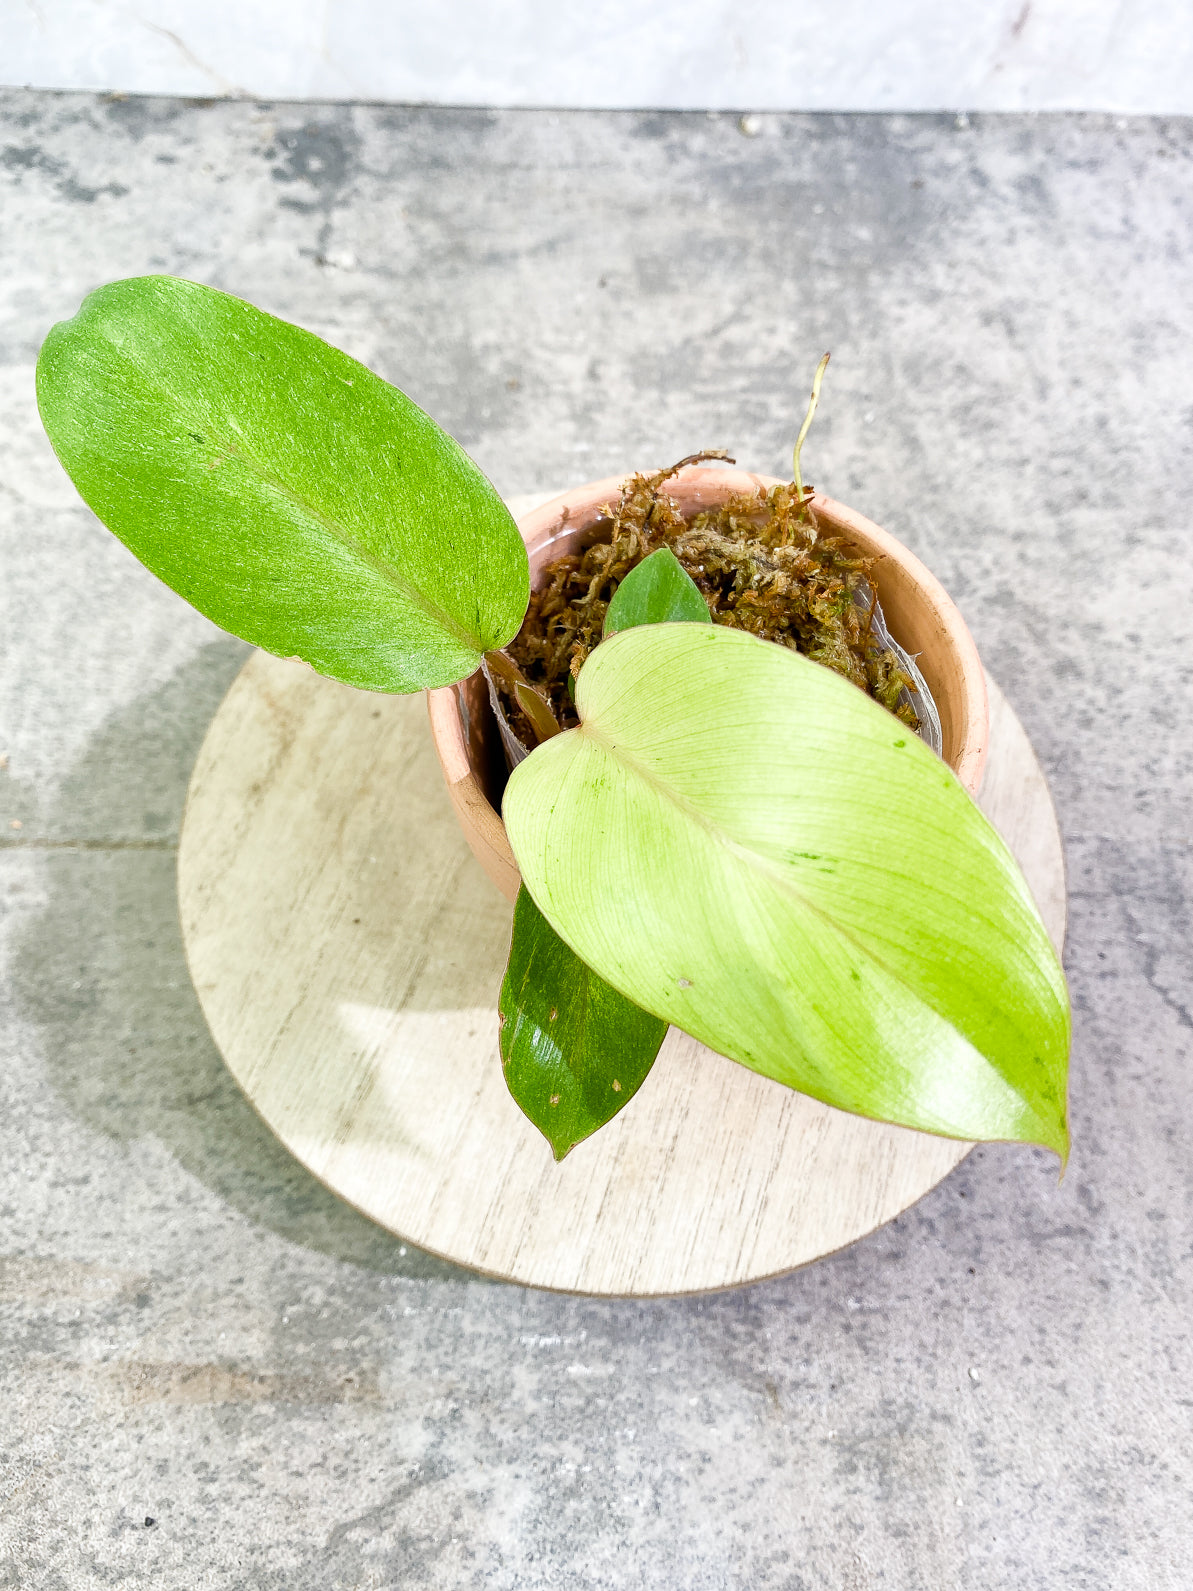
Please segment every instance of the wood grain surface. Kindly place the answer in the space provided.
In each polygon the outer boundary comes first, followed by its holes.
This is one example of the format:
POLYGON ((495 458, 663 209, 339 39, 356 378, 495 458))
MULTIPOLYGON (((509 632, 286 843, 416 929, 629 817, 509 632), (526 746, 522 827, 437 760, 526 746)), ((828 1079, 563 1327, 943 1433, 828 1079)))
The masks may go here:
MULTIPOLYGON (((209 730, 192 777, 179 852, 180 909, 191 973, 215 1040, 237 1081, 273 1131, 320 1180, 392 1232, 457 1263, 524 1284, 589 1293, 644 1296, 723 1288, 788 1270, 842 1247, 895 1216, 946 1176, 971 1146, 851 1117, 791 1092, 671 1031, 645 1085, 617 1119, 559 1165, 506 1093, 497 1050, 496 1000, 508 945, 512 909, 476 864, 457 828, 432 750, 423 698, 374 696, 331 682, 298 663, 256 653, 234 683, 209 730)), ((991 684, 991 750, 980 802, 1017 854, 1058 948, 1066 927, 1062 846, 1047 786, 1020 723, 991 684)))

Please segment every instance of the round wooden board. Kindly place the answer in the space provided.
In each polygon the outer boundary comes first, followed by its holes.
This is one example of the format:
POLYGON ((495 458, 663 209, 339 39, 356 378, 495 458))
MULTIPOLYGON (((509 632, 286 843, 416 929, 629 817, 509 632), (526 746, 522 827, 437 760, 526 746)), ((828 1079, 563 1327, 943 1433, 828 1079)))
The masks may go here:
MULTIPOLYGON (((951 1171, 972 1146, 862 1120, 818 1104, 715 1054, 673 1029, 640 1093, 612 1123, 558 1164, 506 1092, 497 1049, 496 1000, 508 947, 512 909, 476 865, 454 819, 429 738, 423 698, 375 696, 326 680, 299 663, 256 653, 233 684, 206 737, 190 785, 179 854, 180 911, 191 973, 215 1040, 240 1086, 274 1132, 322 1182, 395 1234, 456 1263, 523 1284, 595 1294, 650 1296, 722 1288, 787 1271, 848 1244, 901 1212, 951 1171)), ((981 803, 1019 858, 1058 948, 1066 926, 1062 846, 1047 786, 1021 725, 992 685, 991 750, 981 803)))

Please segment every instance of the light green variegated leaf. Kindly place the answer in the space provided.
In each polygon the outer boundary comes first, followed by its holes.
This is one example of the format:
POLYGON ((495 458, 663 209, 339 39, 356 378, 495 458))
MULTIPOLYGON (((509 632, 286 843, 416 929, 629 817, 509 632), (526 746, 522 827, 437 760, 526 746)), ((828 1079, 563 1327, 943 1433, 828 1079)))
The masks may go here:
POLYGON ((633 567, 618 586, 607 608, 603 629, 605 637, 642 624, 669 622, 713 622, 707 604, 699 589, 669 547, 661 547, 633 567))
POLYGON ((653 1065, 668 1025, 633 1004, 587 967, 558 936, 524 888, 520 890, 516 904, 510 958, 500 995, 500 1046, 506 1083, 515 1101, 548 1141, 557 1161, 608 1121, 632 1098, 653 1065))
POLYGON ((626 631, 595 648, 579 676, 576 700, 583 724, 537 748, 512 774, 502 810, 525 885, 556 930, 585 962, 629 998, 728 1056, 836 1107, 958 1138, 1029 1140, 1067 1154, 1066 1090, 1069 1014, 1063 974, 1022 875, 1005 845, 949 770, 902 724, 843 678, 785 649, 721 626, 661 625, 626 631))
POLYGON ((324 674, 376 691, 407 691, 449 684, 474 672, 484 651, 503 646, 518 631, 529 595, 527 555, 515 524, 491 485, 452 439, 402 393, 322 340, 219 291, 167 276, 113 282, 89 295, 75 317, 52 328, 38 362, 38 396, 43 422, 57 453, 86 502, 150 569, 219 625, 273 653, 299 656, 324 674))

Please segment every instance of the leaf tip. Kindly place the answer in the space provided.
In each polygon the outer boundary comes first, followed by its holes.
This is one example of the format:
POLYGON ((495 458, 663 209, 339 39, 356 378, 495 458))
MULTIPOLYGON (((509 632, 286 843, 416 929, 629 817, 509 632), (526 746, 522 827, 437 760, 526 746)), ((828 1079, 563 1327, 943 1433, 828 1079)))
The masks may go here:
POLYGON ((1025 1136, 1022 1141, 1033 1143, 1057 1156, 1059 1163, 1058 1184, 1063 1181, 1068 1165, 1071 1147, 1071 1138, 1066 1114, 1062 1111, 1051 1121, 1040 1131, 1029 1138, 1025 1136))
POLYGON ((1057 1154, 1059 1159, 1058 1186, 1063 1183, 1068 1168, 1071 1149, 1071 1140, 1067 1121, 1062 1121, 1059 1146, 1051 1146, 1057 1154))

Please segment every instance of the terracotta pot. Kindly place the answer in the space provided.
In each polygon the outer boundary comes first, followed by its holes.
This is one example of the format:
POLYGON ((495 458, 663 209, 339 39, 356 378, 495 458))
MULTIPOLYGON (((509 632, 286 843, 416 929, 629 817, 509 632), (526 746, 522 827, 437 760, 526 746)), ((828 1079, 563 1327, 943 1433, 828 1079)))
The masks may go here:
MULTIPOLYGON (((915 656, 936 703, 943 729, 943 756, 972 795, 978 792, 988 741, 988 711, 983 671, 974 643, 954 603, 928 569, 893 537, 853 510, 817 494, 813 505, 820 522, 876 560, 871 573, 890 633, 915 656)), ((459 685, 427 693, 433 738, 453 805, 474 854, 499 889, 513 901, 519 886, 519 874, 498 809, 506 774, 504 758, 483 678, 479 673, 459 685)), ((623 475, 575 488, 530 512, 518 523, 530 553, 532 585, 538 587, 545 564, 596 539, 609 522, 608 506, 618 504, 623 475)), ((668 491, 688 517, 745 490, 779 484, 774 478, 734 470, 688 467, 668 483, 668 491)))

